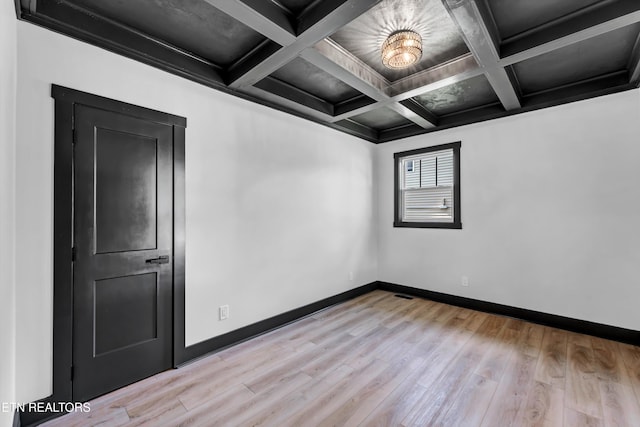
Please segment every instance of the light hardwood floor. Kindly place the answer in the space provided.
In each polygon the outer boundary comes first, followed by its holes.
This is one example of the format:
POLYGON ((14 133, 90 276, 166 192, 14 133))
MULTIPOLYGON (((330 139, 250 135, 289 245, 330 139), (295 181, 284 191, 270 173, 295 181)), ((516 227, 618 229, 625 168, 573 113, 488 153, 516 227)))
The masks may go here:
POLYGON ((592 337, 416 298, 411 300, 399 298, 388 292, 375 291, 306 318, 173 371, 165 372, 94 400, 89 414, 70 414, 45 424, 51 426, 271 426, 493 426, 640 426, 640 348, 592 337))

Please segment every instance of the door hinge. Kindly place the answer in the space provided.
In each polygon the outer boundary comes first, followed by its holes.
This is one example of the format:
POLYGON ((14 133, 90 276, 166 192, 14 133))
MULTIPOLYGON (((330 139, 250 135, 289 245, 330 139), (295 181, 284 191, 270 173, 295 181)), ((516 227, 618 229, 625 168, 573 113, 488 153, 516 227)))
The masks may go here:
POLYGON ((71 254, 72 262, 75 262, 76 260, 76 247, 72 247, 71 250, 71 254))

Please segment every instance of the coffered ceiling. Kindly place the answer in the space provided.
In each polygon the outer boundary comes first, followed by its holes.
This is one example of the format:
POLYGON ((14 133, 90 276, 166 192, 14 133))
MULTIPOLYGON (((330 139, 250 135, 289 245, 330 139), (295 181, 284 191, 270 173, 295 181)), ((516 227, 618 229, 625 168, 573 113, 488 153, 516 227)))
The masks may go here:
POLYGON ((16 0, 20 18, 228 93, 258 102, 326 125, 376 143, 635 88, 640 85, 640 0, 201 0, 16 0), (380 59, 380 47, 387 36, 398 29, 418 32, 423 40, 423 57, 410 68, 396 70, 385 68, 380 59))

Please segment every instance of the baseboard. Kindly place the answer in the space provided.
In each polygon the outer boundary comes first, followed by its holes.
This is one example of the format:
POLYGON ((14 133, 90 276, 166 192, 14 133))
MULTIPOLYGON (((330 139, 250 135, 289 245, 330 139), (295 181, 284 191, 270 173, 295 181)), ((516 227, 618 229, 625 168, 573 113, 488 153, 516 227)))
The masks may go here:
POLYGON ((379 282, 373 282, 304 306, 275 316, 230 332, 187 347, 185 349, 185 362, 179 365, 180 366, 187 364, 195 360, 237 344, 288 324, 320 310, 339 303, 344 302, 377 289, 379 282))
POLYGON ((432 291, 380 281, 376 283, 379 289, 396 293, 406 294, 448 304, 484 312, 512 317, 531 322, 570 331, 640 346, 640 331, 633 330, 546 313, 479 300, 432 291))

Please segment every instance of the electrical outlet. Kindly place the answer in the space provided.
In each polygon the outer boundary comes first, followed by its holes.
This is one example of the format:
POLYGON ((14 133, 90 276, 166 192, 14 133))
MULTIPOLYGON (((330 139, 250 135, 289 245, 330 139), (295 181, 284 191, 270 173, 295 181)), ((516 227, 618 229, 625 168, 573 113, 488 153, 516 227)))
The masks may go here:
POLYGON ((229 305, 224 305, 219 307, 219 319, 221 320, 225 320, 229 318, 229 305))
POLYGON ((349 280, 352 281, 354 280, 354 276, 353 271, 350 271, 349 274, 349 280))
POLYGON ((469 280, 468 276, 462 276, 461 281, 461 285, 465 287, 468 287, 469 285, 469 280))

